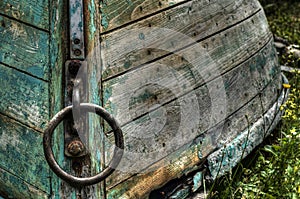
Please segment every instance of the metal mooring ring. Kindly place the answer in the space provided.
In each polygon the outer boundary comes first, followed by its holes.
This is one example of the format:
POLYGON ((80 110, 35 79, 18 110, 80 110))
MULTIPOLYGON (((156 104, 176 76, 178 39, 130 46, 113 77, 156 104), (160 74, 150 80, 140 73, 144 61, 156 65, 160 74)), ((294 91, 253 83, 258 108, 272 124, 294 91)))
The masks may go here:
POLYGON ((80 109, 87 112, 94 112, 105 120, 111 127, 114 133, 115 140, 115 144, 114 153, 112 158, 107 167, 99 173, 93 176, 89 177, 80 178, 69 174, 62 169, 57 162, 54 157, 52 147, 52 137, 54 130, 58 125, 72 110, 72 106, 66 107, 59 112, 53 117, 49 123, 47 128, 44 133, 43 142, 44 154, 47 161, 50 167, 56 175, 73 186, 77 187, 81 187, 90 185, 98 183, 106 178, 113 173, 116 168, 120 162, 123 155, 124 145, 123 134, 116 120, 103 108, 97 105, 92 104, 88 103, 80 103, 80 109))

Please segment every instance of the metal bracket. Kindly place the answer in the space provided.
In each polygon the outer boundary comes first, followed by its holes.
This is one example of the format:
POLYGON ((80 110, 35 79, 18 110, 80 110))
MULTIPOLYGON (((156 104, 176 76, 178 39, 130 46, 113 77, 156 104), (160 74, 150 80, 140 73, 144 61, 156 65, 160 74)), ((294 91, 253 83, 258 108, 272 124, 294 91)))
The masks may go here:
POLYGON ((69 157, 80 157, 84 156, 88 154, 88 134, 85 132, 88 132, 88 117, 87 113, 81 112, 80 109, 80 102, 86 102, 88 97, 86 93, 87 88, 86 73, 87 69, 87 65, 86 61, 74 60, 68 60, 65 65, 65 83, 66 87, 65 94, 65 106, 74 105, 71 113, 65 121, 64 123, 65 133, 65 155, 69 157))
POLYGON ((69 19, 70 23, 69 30, 69 40, 70 60, 66 61, 65 66, 65 106, 73 105, 73 109, 64 123, 65 133, 65 155, 69 157, 80 157, 84 156, 88 154, 88 141, 88 135, 84 132, 88 132, 88 123, 87 113, 81 114, 80 107, 80 102, 88 102, 86 93, 87 89, 86 73, 87 69, 87 65, 86 61, 82 61, 85 59, 85 46, 84 25, 83 4, 83 0, 69 0, 69 19))
POLYGON ((77 59, 84 60, 85 58, 85 53, 84 49, 85 49, 84 33, 84 29, 83 0, 70 0, 69 3, 69 10, 70 28, 69 26, 70 32, 70 59, 77 59))

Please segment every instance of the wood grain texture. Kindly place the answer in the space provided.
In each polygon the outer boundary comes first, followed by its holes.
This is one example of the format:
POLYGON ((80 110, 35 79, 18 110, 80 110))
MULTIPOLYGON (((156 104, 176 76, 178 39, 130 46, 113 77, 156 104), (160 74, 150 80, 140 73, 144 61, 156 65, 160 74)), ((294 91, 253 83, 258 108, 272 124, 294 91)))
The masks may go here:
MULTIPOLYGON (((68 33, 66 29, 67 27, 68 13, 66 12, 67 8, 67 1, 61 0, 54 0, 50 2, 50 40, 49 44, 50 54, 50 58, 49 63, 51 76, 51 83, 49 86, 49 99, 50 103, 49 114, 51 118, 64 107, 63 100, 63 79, 62 81, 64 71, 64 67, 63 67, 67 57, 68 45, 68 33)), ((76 190, 55 175, 55 173, 50 170, 51 182, 52 193, 51 198, 56 199, 76 199, 76 190)), ((53 136, 53 151, 57 162, 62 166, 64 170, 70 172, 70 161, 65 158, 64 153, 64 144, 63 125, 59 125, 56 129, 53 136)))
POLYGON ((101 30, 102 34, 104 32, 118 27, 131 22, 135 20, 167 8, 176 4, 181 3, 186 1, 182 0, 164 0, 160 1, 156 0, 133 0, 135 1, 129 0, 115 0, 109 1, 105 0, 100 2, 101 20, 102 29, 101 30))
POLYGON ((125 124, 148 112, 154 104, 164 104, 177 98, 208 82, 235 67, 251 56, 264 46, 271 36, 270 32, 265 27, 266 20, 261 12, 245 21, 245 22, 190 47, 146 65, 112 79, 104 82, 103 86, 104 98, 104 107, 109 111, 117 118, 121 125, 125 124), (158 87, 166 87, 164 92, 158 87), (254 26, 252 20, 257 22, 254 26), (171 92, 165 91, 171 88, 171 92), (131 113, 129 118, 128 112, 131 113))
POLYGON ((47 0, 1 0, 0 3, 0 14, 8 16, 18 20, 32 25, 42 29, 49 30, 49 1, 47 0))
POLYGON ((48 84, 45 82, 22 73, 18 71, 4 66, 0 64, 0 82, 1 86, 0 93, 0 112, 3 114, 15 119, 20 122, 29 126, 34 129, 41 131, 45 126, 49 118, 48 111, 49 111, 48 88, 48 84))
MULTIPOLYGON (((201 47, 203 48, 207 47, 211 48, 211 42, 210 40, 202 41, 206 39, 209 37, 218 39, 213 44, 219 43, 220 47, 225 47, 222 42, 227 43, 225 39, 214 35, 231 27, 253 15, 261 9, 257 1, 231 1, 211 1, 212 3, 208 5, 202 5, 203 1, 193 1, 158 14, 108 34, 102 36, 102 43, 101 47, 103 60, 103 79, 111 78, 134 68, 176 52, 176 51, 193 44, 197 41, 201 41, 201 47), (226 10, 221 8, 226 6, 226 10)), ((263 29, 266 22, 261 12, 258 21, 253 21, 259 27, 254 27, 250 24, 235 29, 236 31, 248 33, 243 37, 246 39, 251 37, 250 33, 255 33, 253 29, 263 29)))
POLYGON ((7 117, 0 114, 0 160, 1 158, 0 167, 0 193, 5 193, 12 198, 45 198, 49 191, 50 182, 48 173, 49 169, 44 158, 42 146, 42 137, 40 133, 33 130, 7 117))
POLYGON ((0 38, 1 47, 0 52, 0 63, 13 67, 19 70, 23 71, 41 79, 48 80, 49 70, 48 63, 49 65, 49 47, 48 49, 49 41, 49 35, 48 33, 31 27, 10 19, 6 17, 0 16, 0 33, 1 37, 0 38))
POLYGON ((220 123, 200 136, 167 157, 154 164, 150 168, 143 172, 136 175, 109 189, 107 198, 111 199, 115 198, 138 199, 148 198, 148 194, 152 191, 164 185, 164 184, 172 179, 185 175, 195 170, 199 169, 199 165, 204 161, 206 156, 222 146, 222 144, 228 143, 229 139, 225 136, 232 135, 233 139, 244 130, 240 127, 247 128, 247 122, 244 115, 248 115, 250 124, 258 120, 264 114, 262 108, 261 103, 266 109, 270 108, 277 99, 279 94, 276 90, 280 87, 277 74, 276 78, 262 91, 262 95, 257 95, 238 111, 227 117, 225 123, 220 123))
POLYGON ((14 198, 23 198, 42 199, 47 199, 49 195, 24 181, 17 176, 12 174, 1 168, 0 169, 0 184, 1 188, 0 189, 0 194, 5 198, 0 197, 1 199, 14 198))
MULTIPOLYGON (((276 77, 278 81, 279 70, 276 53, 270 40, 265 47, 251 58, 222 76, 222 86, 216 80, 199 87, 192 91, 180 97, 176 98, 176 91, 165 89, 167 86, 154 89, 155 85, 148 84, 135 92, 140 92, 139 96, 143 96, 138 102, 142 104, 154 106, 154 108, 149 107, 149 113, 146 114, 121 127, 125 134, 125 148, 126 154, 121 163, 120 167, 124 171, 127 167, 129 173, 125 174, 126 178, 132 173, 138 172, 178 149, 183 145, 189 142, 221 121, 238 110, 254 97, 276 77), (155 98, 156 92, 163 94, 168 93, 176 99, 165 104, 159 102, 160 97, 155 98), (223 86, 226 92, 225 96, 218 88, 223 86), (211 92, 212 89, 217 92, 211 92), (242 83, 247 81, 247 84, 242 83)), ((108 186, 124 180, 124 176, 117 172, 108 180, 108 186)), ((136 111, 135 107, 127 112, 127 117, 135 116, 136 111)), ((267 105, 273 102, 270 100, 263 102, 267 105)), ((243 124, 240 124, 240 130, 244 128, 243 124)), ((233 137, 226 135, 229 140, 233 137)))

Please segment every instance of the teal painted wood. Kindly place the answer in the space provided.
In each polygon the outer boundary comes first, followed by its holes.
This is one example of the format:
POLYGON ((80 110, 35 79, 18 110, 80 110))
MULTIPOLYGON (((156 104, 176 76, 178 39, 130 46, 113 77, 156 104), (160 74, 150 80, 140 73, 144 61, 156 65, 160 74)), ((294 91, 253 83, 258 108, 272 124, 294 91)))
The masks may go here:
POLYGON ((6 15, 21 21, 32 25, 42 29, 49 30, 49 1, 47 0, 30 0, 32 1, 24 0, 1 0, 0 3, 0 12, 2 15, 6 15))
MULTIPOLYGON (((102 65, 101 55, 100 57, 101 51, 98 47, 100 46, 100 32, 95 30, 99 30, 101 25, 98 20, 99 12, 98 6, 101 1, 99 0, 91 0, 85 5, 85 9, 89 14, 89 19, 86 23, 86 38, 88 38, 88 42, 86 44, 87 51, 88 71, 88 77, 89 83, 87 93, 88 91, 88 98, 89 102, 95 104, 102 105, 103 101, 102 102, 101 89, 102 85, 99 81, 102 77, 102 67, 98 67, 102 65)), ((105 162, 110 161, 105 158, 105 135, 103 131, 102 125, 103 121, 98 115, 92 114, 89 119, 89 146, 91 153, 90 160, 91 158, 91 175, 94 175, 102 171, 105 167, 105 162)), ((93 186, 93 191, 89 190, 90 194, 90 198, 106 198, 106 188, 105 181, 93 186)))
MULTIPOLYGON (((51 0, 49 8, 50 16, 50 40, 49 47, 50 51, 49 58, 49 65, 51 70, 51 76, 49 90, 50 96, 49 94, 50 105, 49 114, 51 118, 64 107, 63 98, 62 74, 64 73, 64 63, 66 58, 67 50, 67 44, 64 42, 68 41, 65 28, 68 27, 67 25, 68 14, 64 11, 66 10, 68 1, 62 0, 51 0)), ((60 179, 50 170, 51 179, 52 179, 51 183, 52 193, 51 197, 54 199, 76 199, 76 194, 74 190, 60 179)), ((53 151, 55 155, 57 161, 66 171, 70 171, 70 162, 65 161, 64 152, 64 144, 63 127, 61 124, 56 130, 53 137, 53 151)))
POLYGON ((0 167, 0 193, 2 193, 13 198, 46 198, 50 191, 49 167, 47 165, 44 158, 42 146, 42 135, 39 133, 7 117, 0 114, 0 160, 1 158, 0 167))
MULTIPOLYGON (((67 6, 67 1, 61 0, 56 1, 51 1, 51 28, 50 51, 51 81, 50 91, 51 95, 51 99, 50 115, 52 116, 63 108, 62 99, 63 99, 62 92, 64 89, 62 86, 62 80, 63 68, 66 58, 67 60, 68 47, 65 42, 68 37, 67 35, 61 33, 66 33, 67 15, 68 13, 64 10, 67 6)), ((99 40, 97 35, 100 33, 94 33, 96 16, 99 12, 95 9, 100 2, 92 0, 94 1, 86 1, 84 10, 88 10, 89 15, 84 16, 88 19, 86 22, 88 28, 86 30, 88 33, 87 37, 90 38, 86 44, 87 52, 89 56, 87 59, 89 64, 89 86, 88 93, 90 102, 98 104, 101 104, 101 99, 99 93, 99 88, 97 83, 100 68, 98 68, 100 61, 99 51, 93 49, 98 45, 99 40)), ((99 126, 99 117, 95 115, 91 115, 89 122, 89 132, 85 132, 89 135, 89 143, 91 155, 91 163, 87 162, 81 174, 84 176, 93 175, 100 172, 102 167, 102 151, 101 146, 103 141, 101 131, 101 126, 99 126)), ((60 179, 51 171, 52 181, 52 197, 56 199, 60 199, 64 198, 69 199, 75 199, 79 195, 83 198, 95 199, 104 198, 104 187, 102 183, 80 189, 75 189, 60 179)), ((66 158, 64 155, 63 128, 58 127, 54 136, 53 147, 54 152, 58 161, 65 171, 74 174, 71 163, 70 158, 66 158)))
POLYGON ((13 69, 0 64, 0 82, 1 86, 0 93, 0 113, 8 116, 39 131, 42 131, 46 124, 49 118, 48 112, 49 110, 49 105, 48 84, 41 80, 37 79, 13 69))
POLYGON ((42 143, 42 132, 49 118, 49 86, 48 82, 49 74, 49 33, 46 31, 49 29, 48 20, 48 1, 14 1, 4 0, 0 2, 0 41, 1 45, 0 52, 0 82, 1 86, 0 93, 0 140, 1 138, 0 150, 0 194, 7 198, 47 198, 51 191, 50 188, 49 168, 44 158, 42 143))
POLYGON ((0 168, 0 181, 1 189, 0 193, 4 198, 5 199, 11 199, 9 198, 18 199, 28 198, 37 199, 44 199, 48 198, 48 194, 44 192, 42 192, 34 186, 31 185, 25 182, 20 178, 16 175, 14 175, 0 168))
POLYGON ((10 19, 4 16, 0 16, 0 36, 1 34, 0 41, 1 45, 0 54, 0 63, 4 64, 17 69, 23 71, 41 79, 48 80, 49 74, 48 62, 49 56, 49 33, 36 29, 32 27, 10 19))
MULTIPOLYGON (((258 2, 248 1, 241 1, 234 3, 230 1, 211 1, 208 5, 206 0, 190 1, 184 4, 165 11, 124 27, 120 30, 101 35, 103 40, 101 48, 102 53, 105 57, 103 64, 103 80, 116 76, 127 71, 148 63, 154 60, 168 55, 169 53, 193 44, 199 40, 199 46, 212 48, 212 45, 219 45, 219 50, 222 54, 222 49, 227 48, 229 43, 235 42, 226 40, 220 36, 227 32, 231 31, 226 28, 229 26, 234 26, 238 24, 243 20, 252 16, 261 9, 258 2), (139 33, 144 35, 147 41, 158 40, 147 48, 142 48, 137 51, 132 51, 121 57, 119 53, 122 49, 125 53, 128 48, 136 49, 140 47, 142 43, 148 43, 139 39, 139 33), (221 10, 220 6, 226 8, 226 14, 221 11, 216 11, 217 7, 221 10), (173 31, 169 33, 157 28, 166 28, 173 31), (230 17, 223 17, 230 12, 230 17), (162 38, 165 43, 160 43, 162 38), (213 35, 218 32, 222 34, 213 35), (132 35, 130 40, 128 35, 132 35), (193 11, 189 11, 190 7, 193 11), (215 39, 217 41, 210 42, 215 39)), ((242 27, 246 33, 248 31, 254 33, 260 29, 258 24, 256 28, 249 24, 246 28, 242 27)), ((267 22, 261 17, 258 22, 259 24, 267 22)), ((235 27, 235 33, 230 34, 239 34, 239 29, 235 27)), ((255 35, 248 34, 244 38, 250 38, 255 35)), ((250 52, 253 46, 248 46, 250 52)), ((184 51, 177 53, 183 54, 184 51)), ((264 33, 258 36, 266 35, 264 33)), ((240 46, 232 46, 235 48, 240 46)), ((235 37, 242 39, 242 37, 235 37)), ((180 61, 179 59, 175 64, 180 61)), ((242 44, 244 41, 240 41, 242 44)))

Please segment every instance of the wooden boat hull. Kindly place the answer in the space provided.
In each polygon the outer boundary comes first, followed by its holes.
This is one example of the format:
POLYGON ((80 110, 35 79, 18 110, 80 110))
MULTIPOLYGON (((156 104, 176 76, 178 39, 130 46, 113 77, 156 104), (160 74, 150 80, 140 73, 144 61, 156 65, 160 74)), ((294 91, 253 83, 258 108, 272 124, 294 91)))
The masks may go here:
MULTIPOLYGON (((73 188, 54 174, 49 168, 43 154, 42 137, 48 122, 53 115, 64 107, 64 64, 68 57, 68 22, 65 2, 58 0, 28 1, 15 2, 11 0, 0 1, 0 46, 0 100, 0 195, 6 198, 74 198, 79 195, 83 198, 153 198, 156 193, 162 198, 183 198, 200 188, 203 176, 207 175, 214 179, 231 168, 254 149, 276 125, 280 117, 279 108, 286 94, 281 89, 282 79, 272 37, 263 11, 257 0, 237 0, 152 1, 138 0, 134 1, 116 0, 106 1, 84 0, 85 26, 83 27, 85 34, 88 87, 86 95, 89 102, 102 105, 119 123, 124 133, 125 148, 123 158, 113 174, 101 183, 81 189, 73 188), (173 185, 169 182, 178 178, 185 185, 167 192, 173 185)), ((102 170, 112 157, 114 138, 109 125, 92 116, 89 121, 89 143, 90 159, 78 176, 92 175, 102 170)), ((60 165, 68 172, 74 173, 74 161, 64 156, 63 128, 59 126, 53 139, 53 150, 60 165)))

